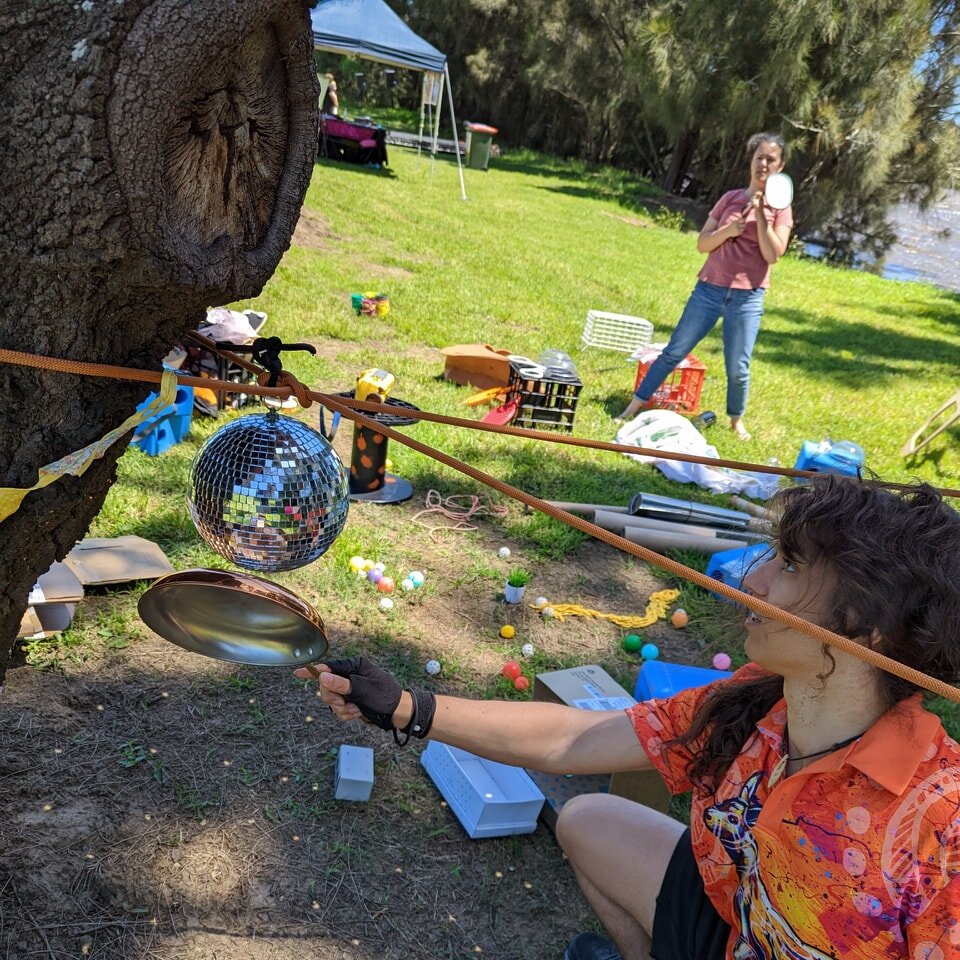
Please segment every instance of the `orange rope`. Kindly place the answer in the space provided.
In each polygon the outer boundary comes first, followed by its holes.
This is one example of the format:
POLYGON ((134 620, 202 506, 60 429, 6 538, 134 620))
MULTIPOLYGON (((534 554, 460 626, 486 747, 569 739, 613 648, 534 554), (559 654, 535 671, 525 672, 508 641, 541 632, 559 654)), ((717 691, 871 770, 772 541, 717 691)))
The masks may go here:
MULTIPOLYGON (((341 398, 308 391, 289 373, 280 375, 284 386, 275 388, 258 387, 254 392, 264 391, 261 395, 288 396, 292 393, 303 399, 317 399, 330 409, 387 438, 398 442, 520 502, 607 544, 742 605, 764 618, 776 620, 796 630, 946 699, 960 703, 960 689, 925 674, 746 593, 602 528, 523 491, 445 453, 398 432, 348 407, 341 398)), ((98 376, 106 376, 129 380, 142 379, 158 383, 162 374, 145 371, 131 371, 124 368, 37 357, 0 349, 0 362, 21 363, 19 358, 28 357, 31 362, 24 365, 98 376)), ((208 387, 214 382, 223 389, 236 390, 239 385, 201 378, 184 378, 184 382, 199 379, 208 387)), ((224 354, 256 372, 256 367, 236 355, 224 354)), ((382 409, 382 404, 364 404, 377 410, 382 409)), ((265 372, 260 372, 261 379, 270 376, 265 372)))

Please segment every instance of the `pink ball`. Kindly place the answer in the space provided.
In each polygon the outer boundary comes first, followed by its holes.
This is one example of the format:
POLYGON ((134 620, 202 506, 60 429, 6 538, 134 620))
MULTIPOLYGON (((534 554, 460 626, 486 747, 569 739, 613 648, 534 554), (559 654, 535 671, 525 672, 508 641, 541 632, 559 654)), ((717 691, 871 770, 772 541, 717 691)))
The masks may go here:
POLYGON ((383 575, 377 583, 377 588, 380 592, 387 593, 393 592, 395 588, 395 584, 393 578, 383 575))
POLYGON ((715 669, 725 671, 730 669, 732 662, 730 656, 726 653, 722 652, 715 655, 712 660, 712 664, 715 669))

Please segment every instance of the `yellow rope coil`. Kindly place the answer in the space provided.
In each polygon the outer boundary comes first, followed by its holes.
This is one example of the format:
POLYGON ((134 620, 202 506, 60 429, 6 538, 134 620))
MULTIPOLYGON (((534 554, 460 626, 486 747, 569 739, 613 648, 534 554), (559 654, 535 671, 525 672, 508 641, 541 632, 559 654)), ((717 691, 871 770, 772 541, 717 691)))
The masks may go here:
POLYGON ((654 593, 650 596, 648 605, 643 615, 634 616, 605 613, 575 604, 557 604, 549 603, 538 606, 533 605, 534 609, 541 610, 548 605, 553 611, 553 619, 560 621, 573 616, 607 620, 624 629, 635 629, 647 627, 665 617, 669 606, 679 597, 680 591, 675 589, 668 589, 654 593))

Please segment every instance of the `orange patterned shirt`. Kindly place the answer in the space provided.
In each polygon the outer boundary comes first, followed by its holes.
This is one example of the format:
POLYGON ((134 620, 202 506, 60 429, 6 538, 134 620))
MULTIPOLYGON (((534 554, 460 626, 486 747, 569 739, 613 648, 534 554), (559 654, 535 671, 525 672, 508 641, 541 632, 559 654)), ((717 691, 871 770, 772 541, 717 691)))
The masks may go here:
MULTIPOLYGON (((779 701, 763 719, 714 794, 694 789, 691 816, 692 844, 708 897, 732 930, 727 946, 727 960, 898 960, 960 960, 960 748, 916 694, 891 708, 858 741, 769 786, 781 752, 787 716, 785 700, 779 701)), ((668 699, 642 702, 627 711, 642 745, 674 794, 693 789, 685 768, 691 754, 687 748, 670 748, 662 755, 660 745, 687 729, 710 686, 686 690, 668 699)), ((763 672, 754 663, 736 672, 734 681, 763 672)))

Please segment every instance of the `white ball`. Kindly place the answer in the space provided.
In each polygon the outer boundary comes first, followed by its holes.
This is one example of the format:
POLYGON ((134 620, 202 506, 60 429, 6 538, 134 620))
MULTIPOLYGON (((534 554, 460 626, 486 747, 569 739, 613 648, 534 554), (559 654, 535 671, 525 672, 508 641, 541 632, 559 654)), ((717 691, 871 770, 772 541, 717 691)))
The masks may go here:
POLYGON ((413 581, 409 578, 404 578, 401 582, 401 588, 405 591, 410 591, 415 589, 415 585, 413 581))
POLYGON ((386 564, 382 562, 378 562, 373 565, 373 569, 383 572, 386 568, 386 564))
POLYGON ((431 658, 425 665, 425 670, 428 675, 438 675, 441 671, 441 665, 439 661, 431 658))
POLYGON ((521 653, 523 657, 528 658, 532 657, 534 655, 535 651, 534 645, 530 643, 524 643, 521 648, 521 653))
POLYGON ((394 606, 394 601, 388 597, 384 597, 379 600, 379 608, 384 611, 392 610, 394 606))
POLYGON ((550 606, 546 606, 541 609, 540 613, 543 618, 549 620, 553 618, 555 613, 554 609, 550 606))
POLYGON ((536 598, 534 605, 535 607, 539 608, 543 607, 547 605, 548 601, 546 597, 541 596, 536 598))
POLYGON ((510 558, 511 552, 509 547, 504 546, 498 549, 498 556, 502 559, 510 558))

